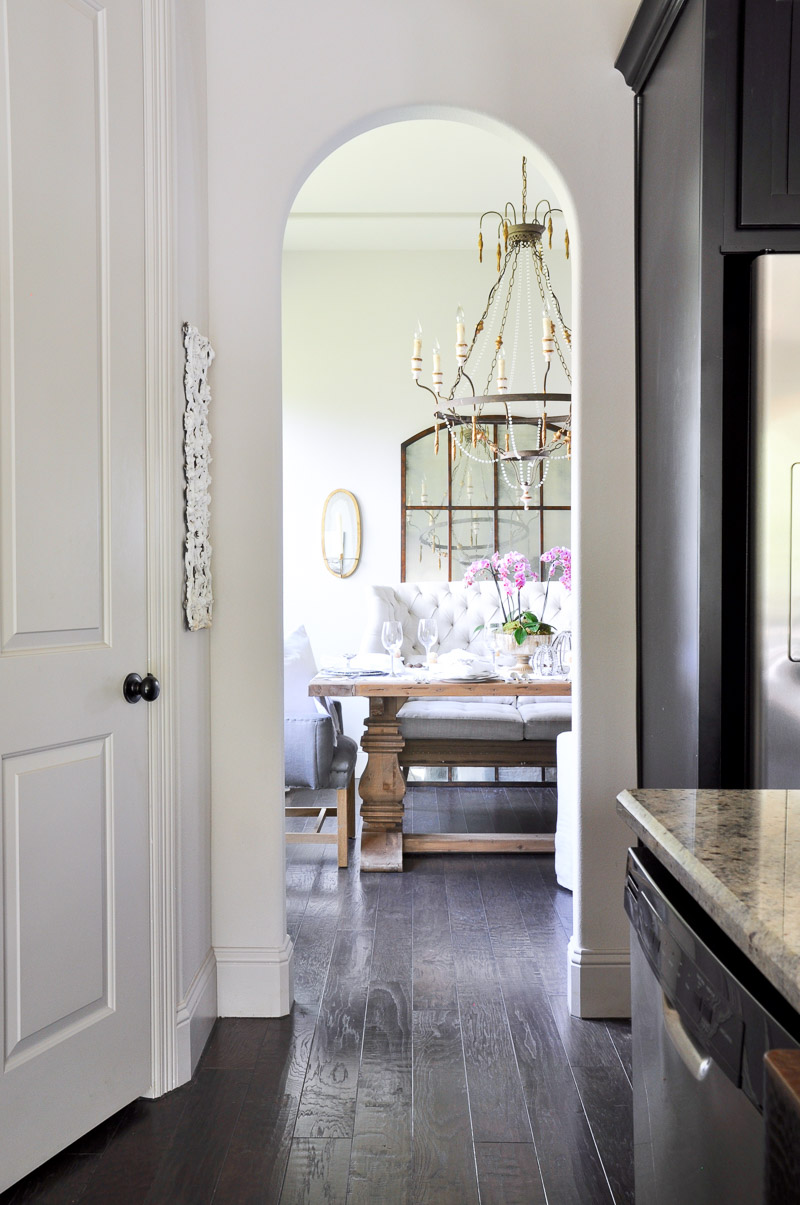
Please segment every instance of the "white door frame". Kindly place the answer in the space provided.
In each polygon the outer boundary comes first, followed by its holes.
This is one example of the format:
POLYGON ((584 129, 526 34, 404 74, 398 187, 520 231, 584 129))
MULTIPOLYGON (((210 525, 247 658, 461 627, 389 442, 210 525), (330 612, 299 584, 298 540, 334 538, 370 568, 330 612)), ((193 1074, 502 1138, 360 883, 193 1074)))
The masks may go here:
POLYGON ((180 327, 175 318, 174 96, 174 0, 143 0, 145 199, 146 384, 146 485, 148 670, 157 675, 165 687, 156 706, 148 708, 149 806, 151 850, 150 864, 152 1073, 151 1096, 158 1096, 178 1086, 177 1031, 179 929, 177 812, 179 769, 177 740, 177 664, 174 644, 175 608, 181 604, 175 596, 174 508, 177 489, 174 400, 177 355, 183 354, 180 327))

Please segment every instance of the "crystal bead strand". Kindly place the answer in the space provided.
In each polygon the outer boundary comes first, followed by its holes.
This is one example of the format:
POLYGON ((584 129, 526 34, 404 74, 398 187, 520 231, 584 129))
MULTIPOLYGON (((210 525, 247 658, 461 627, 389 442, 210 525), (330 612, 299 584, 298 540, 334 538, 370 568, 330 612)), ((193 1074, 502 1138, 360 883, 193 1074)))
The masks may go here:
POLYGON ((536 345, 536 340, 534 335, 533 318, 533 290, 531 272, 531 257, 526 257, 526 294, 530 352, 532 383, 531 391, 535 393, 537 386, 536 365, 535 360, 534 349, 536 345))
MULTIPOLYGON (((551 317, 555 314, 555 323, 567 345, 570 346, 570 341, 566 333, 566 328, 557 299, 553 291, 548 266, 541 256, 535 262, 537 279, 543 306, 550 311, 551 317), (552 305, 548 305, 547 296, 552 300, 552 305)), ((570 371, 565 359, 558 339, 556 339, 556 350, 568 381, 571 385, 572 380, 570 371)))
MULTIPOLYGON (((522 298, 518 295, 517 303, 514 315, 514 328, 511 352, 510 368, 507 373, 511 386, 511 391, 516 392, 521 392, 519 380, 516 374, 517 368, 517 350, 519 346, 519 336, 522 298)), ((523 290, 518 290, 521 295, 523 290)))

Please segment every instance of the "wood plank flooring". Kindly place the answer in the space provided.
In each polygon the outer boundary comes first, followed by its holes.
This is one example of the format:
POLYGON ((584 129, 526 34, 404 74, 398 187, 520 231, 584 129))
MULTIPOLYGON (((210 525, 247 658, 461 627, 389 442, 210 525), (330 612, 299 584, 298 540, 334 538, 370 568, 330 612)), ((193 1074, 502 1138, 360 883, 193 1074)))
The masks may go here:
MULTIPOLYGON (((359 876, 357 850, 347 871, 337 871, 335 846, 300 845, 287 847, 287 924, 294 941, 296 1003, 289 1018, 231 1019, 217 1023, 193 1082, 157 1101, 138 1100, 0 1197, 0 1205, 90 1203, 110 1205, 337 1205, 620 1205, 633 1202, 630 1032, 627 1022, 583 1022, 569 1016, 566 1003, 566 947, 571 928, 571 896, 555 883, 552 855, 423 855, 407 857, 404 874, 359 876)), ((549 788, 417 786, 408 791, 409 827, 418 831, 553 831, 555 794, 549 788)))

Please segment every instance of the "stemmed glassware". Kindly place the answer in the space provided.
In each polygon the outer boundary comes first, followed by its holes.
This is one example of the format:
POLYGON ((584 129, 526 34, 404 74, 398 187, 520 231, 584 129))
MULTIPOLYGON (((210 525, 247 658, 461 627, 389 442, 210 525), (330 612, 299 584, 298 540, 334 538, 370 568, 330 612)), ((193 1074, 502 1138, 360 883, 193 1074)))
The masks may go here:
POLYGON ((418 637, 420 642, 425 649, 426 653, 426 664, 430 670, 430 652, 438 637, 438 626, 435 618, 423 618, 419 620, 418 629, 418 637))
POLYGON ((347 652, 342 654, 346 668, 346 674, 348 677, 357 676, 357 672, 353 671, 351 664, 354 659, 358 654, 354 652, 347 652))
POLYGON ((381 639, 384 648, 390 653, 391 663, 391 675, 393 678, 395 673, 394 660, 396 655, 401 651, 403 636, 402 624, 398 621, 384 621, 382 628, 381 639))

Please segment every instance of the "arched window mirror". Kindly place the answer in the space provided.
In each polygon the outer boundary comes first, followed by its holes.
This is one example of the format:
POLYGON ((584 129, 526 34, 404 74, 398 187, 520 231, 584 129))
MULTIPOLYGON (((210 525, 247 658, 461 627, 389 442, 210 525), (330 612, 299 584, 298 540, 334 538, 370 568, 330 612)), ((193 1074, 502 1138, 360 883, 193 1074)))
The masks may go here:
MULTIPOLYGON (((534 491, 534 502, 526 512, 518 505, 518 490, 510 490, 496 464, 479 463, 460 453, 452 460, 447 439, 441 439, 438 456, 434 451, 434 430, 433 426, 407 439, 401 446, 401 581, 459 580, 472 560, 513 549, 526 555, 536 570, 541 553, 556 545, 570 546, 570 460, 552 460, 541 488, 534 491)), ((538 437, 538 420, 512 417, 519 445, 534 448, 538 437)), ((501 446, 505 445, 505 421, 489 421, 494 440, 501 446)))

